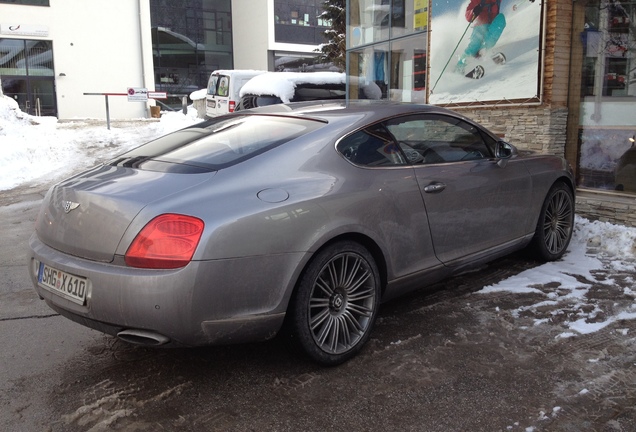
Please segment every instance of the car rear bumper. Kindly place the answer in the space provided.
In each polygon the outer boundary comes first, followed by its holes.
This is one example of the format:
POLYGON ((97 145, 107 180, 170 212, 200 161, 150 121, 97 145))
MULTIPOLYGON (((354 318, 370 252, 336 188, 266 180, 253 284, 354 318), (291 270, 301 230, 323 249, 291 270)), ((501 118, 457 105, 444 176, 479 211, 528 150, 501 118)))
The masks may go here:
POLYGON ((296 270, 305 254, 284 254, 275 256, 192 262, 183 268, 174 270, 158 270, 140 269, 86 260, 64 254, 44 245, 35 234, 30 238, 29 261, 29 273, 37 293, 54 310, 73 321, 105 333, 118 336, 126 341, 145 345, 194 346, 250 342, 271 339, 282 325, 296 270), (64 272, 87 278, 87 291, 85 304, 77 304, 43 287, 37 280, 37 262, 42 262, 64 272))

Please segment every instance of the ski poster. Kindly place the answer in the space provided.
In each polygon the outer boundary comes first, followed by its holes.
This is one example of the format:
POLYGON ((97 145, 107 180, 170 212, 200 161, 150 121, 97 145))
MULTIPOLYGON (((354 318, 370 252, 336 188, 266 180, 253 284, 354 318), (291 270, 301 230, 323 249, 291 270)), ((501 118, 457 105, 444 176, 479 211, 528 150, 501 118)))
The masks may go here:
POLYGON ((538 101, 540 78, 539 72, 542 11, 542 0, 432 0, 431 15, 429 104, 464 104, 506 101, 521 103, 538 101))

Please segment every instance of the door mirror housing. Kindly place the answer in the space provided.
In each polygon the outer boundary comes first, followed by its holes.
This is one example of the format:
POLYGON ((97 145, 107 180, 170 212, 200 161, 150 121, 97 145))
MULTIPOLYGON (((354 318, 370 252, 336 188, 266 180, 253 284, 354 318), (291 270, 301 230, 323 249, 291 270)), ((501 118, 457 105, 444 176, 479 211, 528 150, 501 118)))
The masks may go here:
POLYGON ((506 166, 508 159, 512 158, 516 153, 516 148, 512 145, 500 139, 496 144, 495 152, 495 156, 498 160, 497 162, 502 168, 506 166))

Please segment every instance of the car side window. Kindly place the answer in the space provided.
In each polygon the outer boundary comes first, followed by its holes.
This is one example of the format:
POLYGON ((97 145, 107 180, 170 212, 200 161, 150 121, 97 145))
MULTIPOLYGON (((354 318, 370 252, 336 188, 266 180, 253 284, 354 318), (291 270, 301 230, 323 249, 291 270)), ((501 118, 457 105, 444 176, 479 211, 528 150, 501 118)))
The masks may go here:
POLYGON ((485 159, 492 158, 492 150, 485 141, 480 131, 474 126, 460 119, 448 116, 431 114, 403 117, 387 121, 387 128, 396 138, 401 148, 410 162, 418 164, 426 164, 445 163, 485 159))
POLYGON ((372 167, 385 167, 402 165, 406 165, 407 161, 403 153, 385 128, 380 123, 357 132, 342 139, 337 146, 337 150, 348 160, 357 165, 372 167))

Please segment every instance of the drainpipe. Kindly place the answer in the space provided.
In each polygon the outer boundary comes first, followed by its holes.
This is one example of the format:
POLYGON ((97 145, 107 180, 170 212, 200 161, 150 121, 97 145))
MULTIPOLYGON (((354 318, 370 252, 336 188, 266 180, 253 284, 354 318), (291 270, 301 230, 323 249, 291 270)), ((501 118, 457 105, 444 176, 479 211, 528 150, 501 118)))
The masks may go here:
POLYGON ((142 77, 141 81, 144 88, 146 87, 144 59, 143 29, 142 9, 141 4, 142 0, 138 0, 137 7, 138 5, 138 12, 139 34, 139 39, 141 59, 141 71, 142 77))
MULTIPOLYGON (((141 64, 141 82, 143 88, 147 88, 145 72, 144 40, 143 29, 142 7, 141 3, 145 0, 138 0, 137 4, 138 10, 139 37, 140 56, 141 64)), ((145 105, 146 107, 143 114, 146 117, 149 105, 147 101, 145 105)))

